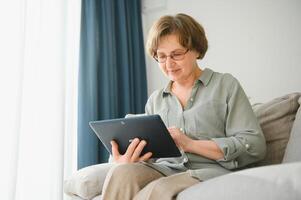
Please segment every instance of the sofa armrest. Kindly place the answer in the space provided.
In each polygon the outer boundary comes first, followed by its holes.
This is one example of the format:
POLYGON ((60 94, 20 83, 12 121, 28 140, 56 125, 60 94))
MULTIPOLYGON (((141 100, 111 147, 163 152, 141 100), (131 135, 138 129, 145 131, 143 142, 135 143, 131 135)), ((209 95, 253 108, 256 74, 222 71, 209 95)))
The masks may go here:
POLYGON ((64 191, 67 195, 72 196, 77 196, 84 199, 90 199, 100 194, 102 189, 103 184, 106 176, 109 170, 113 164, 111 163, 103 163, 105 164, 101 164, 89 166, 81 169, 76 172, 70 177, 64 181, 64 191))
POLYGON ((296 163, 283 164, 253 168, 225 175, 202 182, 190 187, 183 191, 178 195, 177 200, 200 200, 204 199, 217 200, 223 199, 240 200, 242 199, 247 200, 281 200, 285 199, 296 200, 301 199, 301 162, 294 162, 296 163))

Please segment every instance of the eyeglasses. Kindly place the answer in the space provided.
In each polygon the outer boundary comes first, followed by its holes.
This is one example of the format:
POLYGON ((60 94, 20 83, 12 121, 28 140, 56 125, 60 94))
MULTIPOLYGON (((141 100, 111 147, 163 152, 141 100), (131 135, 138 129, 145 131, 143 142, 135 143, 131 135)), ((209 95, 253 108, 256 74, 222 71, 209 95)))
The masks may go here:
POLYGON ((157 53, 152 57, 159 63, 165 63, 167 59, 167 57, 169 57, 174 60, 176 61, 183 60, 185 56, 185 55, 189 50, 188 48, 185 52, 181 51, 177 51, 173 52, 169 55, 161 54, 157 54, 157 53))

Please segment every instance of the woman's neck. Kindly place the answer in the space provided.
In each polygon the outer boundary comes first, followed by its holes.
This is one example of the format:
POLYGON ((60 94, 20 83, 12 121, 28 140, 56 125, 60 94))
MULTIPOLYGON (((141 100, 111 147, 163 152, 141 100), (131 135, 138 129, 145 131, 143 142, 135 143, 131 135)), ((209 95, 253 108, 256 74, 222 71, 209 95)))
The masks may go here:
POLYGON ((174 89, 176 88, 181 90, 183 89, 187 90, 191 89, 194 85, 195 81, 199 78, 203 71, 198 67, 197 67, 195 71, 192 73, 190 77, 189 77, 185 80, 181 81, 177 81, 173 82, 172 87, 174 89))

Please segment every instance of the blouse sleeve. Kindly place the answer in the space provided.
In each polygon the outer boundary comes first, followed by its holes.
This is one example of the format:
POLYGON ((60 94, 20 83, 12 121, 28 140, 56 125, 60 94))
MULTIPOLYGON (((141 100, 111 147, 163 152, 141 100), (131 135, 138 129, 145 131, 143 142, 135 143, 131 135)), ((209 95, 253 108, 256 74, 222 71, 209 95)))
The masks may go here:
POLYGON ((226 137, 218 138, 211 138, 219 146, 225 156, 221 159, 216 161, 227 168, 239 168, 255 162, 260 160, 264 158, 266 150, 266 146, 265 139, 256 117, 253 111, 249 101, 239 82, 235 79, 234 79, 227 101, 227 111, 225 123, 225 133, 226 137), (229 162, 234 163, 234 166, 229 164, 228 166, 229 162))

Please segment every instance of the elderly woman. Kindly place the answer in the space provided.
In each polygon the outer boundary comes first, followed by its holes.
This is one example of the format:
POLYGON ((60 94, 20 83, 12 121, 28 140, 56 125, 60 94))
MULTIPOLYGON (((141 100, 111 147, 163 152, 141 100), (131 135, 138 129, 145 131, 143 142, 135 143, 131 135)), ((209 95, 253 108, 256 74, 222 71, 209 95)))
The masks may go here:
POLYGON ((174 199, 179 192, 192 185, 216 176, 222 175, 258 161, 264 157, 266 148, 264 137, 247 97, 238 81, 232 75, 215 72, 209 68, 201 69, 196 60, 204 58, 208 45, 203 27, 190 16, 183 14, 178 14, 174 16, 162 16, 151 28, 147 44, 148 53, 157 61, 162 72, 170 81, 165 87, 154 92, 149 98, 146 107, 146 114, 159 114, 167 127, 173 139, 183 154, 180 158, 162 158, 154 161, 150 160, 151 152, 141 155, 142 149, 147 143, 136 138, 129 146, 126 153, 122 156, 118 151, 118 144, 112 141, 113 162, 120 163, 110 169, 105 181, 102 194, 104 200, 157 199, 174 199))

